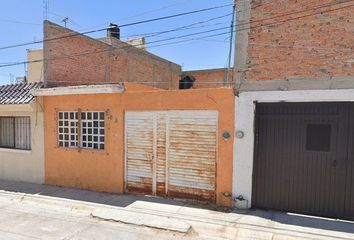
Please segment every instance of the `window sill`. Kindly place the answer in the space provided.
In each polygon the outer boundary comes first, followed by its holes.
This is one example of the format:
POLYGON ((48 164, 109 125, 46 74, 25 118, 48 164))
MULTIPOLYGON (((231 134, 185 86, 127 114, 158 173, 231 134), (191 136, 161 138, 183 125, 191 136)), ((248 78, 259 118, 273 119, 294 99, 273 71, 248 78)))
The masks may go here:
POLYGON ((26 154, 30 154, 31 152, 31 150, 24 150, 18 149, 4 148, 0 148, 0 152, 4 152, 15 153, 26 154))
POLYGON ((100 154, 106 154, 106 150, 104 149, 95 149, 79 148, 81 149, 77 148, 61 147, 56 147, 57 150, 68 151, 81 152, 86 153, 84 152, 88 152, 100 154))

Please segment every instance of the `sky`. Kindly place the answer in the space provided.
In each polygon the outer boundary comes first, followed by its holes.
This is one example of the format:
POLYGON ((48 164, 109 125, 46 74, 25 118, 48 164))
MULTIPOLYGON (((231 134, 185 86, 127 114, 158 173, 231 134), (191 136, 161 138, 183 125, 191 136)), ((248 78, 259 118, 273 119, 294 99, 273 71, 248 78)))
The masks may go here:
MULTIPOLYGON (((231 15, 225 16, 232 13, 232 0, 132 0, 128 1, 118 0, 102 0, 98 1, 78 0, 49 0, 49 5, 47 13, 47 19, 58 24, 65 25, 61 20, 68 16, 69 20, 67 27, 79 32, 104 28, 111 22, 119 25, 201 9, 210 7, 231 4, 227 7, 180 17, 126 27, 121 28, 121 40, 141 34, 159 32, 174 29, 192 24, 196 24, 187 29, 183 29, 146 38, 148 51, 181 65, 183 70, 217 68, 227 66, 230 34, 226 34, 202 39, 194 39, 221 33, 226 33, 231 22, 231 15), (186 35, 225 27, 225 29, 188 37, 186 35), (172 40, 155 43, 150 42, 168 39, 169 38, 176 38, 172 40), (165 43, 174 43, 169 45, 157 46, 165 43), (177 43, 179 41, 186 41, 177 43)), ((43 19, 45 18, 43 0, 1 0, 2 13, 0 17, 0 48, 19 43, 25 43, 43 39, 43 19)), ((0 65, 12 62, 19 62, 26 61, 26 49, 33 49, 42 48, 42 44, 34 44, 29 46, 0 50, 0 65)), ((0 84, 9 84, 17 77, 25 75, 26 65, 0 67, 0 84)), ((103 31, 88 35, 96 38, 105 36, 107 32, 103 31)))

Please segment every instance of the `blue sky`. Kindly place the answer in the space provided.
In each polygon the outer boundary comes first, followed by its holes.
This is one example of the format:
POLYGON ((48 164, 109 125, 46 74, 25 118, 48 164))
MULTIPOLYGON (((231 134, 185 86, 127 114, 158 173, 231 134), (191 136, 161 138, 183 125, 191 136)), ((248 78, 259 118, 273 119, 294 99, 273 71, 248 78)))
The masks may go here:
MULTIPOLYGON (((79 32, 96 29, 104 28, 111 22, 122 24, 184 12, 226 4, 231 4, 234 0, 132 0, 128 1, 116 0, 87 1, 81 0, 49 0, 48 20, 63 25, 61 21, 64 17, 70 17, 67 27, 79 32)), ((184 70, 225 67, 227 63, 228 49, 229 45, 228 41, 229 35, 222 35, 202 40, 198 40, 163 46, 154 47, 152 42, 149 49, 149 42, 218 28, 229 27, 232 15, 197 25, 192 28, 168 33, 146 39, 149 51, 181 65, 184 70)), ((2 13, 0 17, 0 47, 43 39, 42 23, 43 19, 43 0, 8 0, 1 2, 2 13)), ((128 36, 145 33, 164 31, 210 19, 216 17, 223 16, 232 12, 232 6, 224 8, 166 20, 122 28, 121 33, 122 39, 128 36)), ((26 61, 26 49, 42 48, 42 44, 38 44, 4 50, 0 50, 0 64, 11 62, 26 61)), ((0 68, 0 84, 10 83, 10 76, 23 76, 25 72, 25 65, 0 68)), ((228 29, 194 36, 189 38, 198 38, 228 31, 228 29)), ((100 32, 89 36, 96 37, 104 37, 106 32, 100 32)), ((168 42, 160 42, 159 44, 179 41, 175 39, 168 42)))

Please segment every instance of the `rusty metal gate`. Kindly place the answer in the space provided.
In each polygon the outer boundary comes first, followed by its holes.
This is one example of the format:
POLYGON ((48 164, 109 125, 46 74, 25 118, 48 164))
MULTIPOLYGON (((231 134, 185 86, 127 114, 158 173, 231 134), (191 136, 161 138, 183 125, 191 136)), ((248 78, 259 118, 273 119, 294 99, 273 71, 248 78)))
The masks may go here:
POLYGON ((164 196, 199 199, 215 201, 215 191, 218 115, 216 111, 163 111, 159 112, 125 112, 125 184, 127 192, 143 193, 164 196))
POLYGON ((253 175, 252 207, 271 209, 339 218, 354 219, 354 168, 353 164, 354 124, 354 103, 265 103, 256 105, 255 153, 253 175))

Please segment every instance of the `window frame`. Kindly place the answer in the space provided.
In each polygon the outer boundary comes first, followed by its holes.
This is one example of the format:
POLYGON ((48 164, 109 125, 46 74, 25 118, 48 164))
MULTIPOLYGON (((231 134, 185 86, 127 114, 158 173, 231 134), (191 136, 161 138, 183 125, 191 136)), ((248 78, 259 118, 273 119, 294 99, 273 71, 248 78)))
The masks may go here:
MULTIPOLYGON (((0 116, 0 139, 1 137, 1 119, 2 119, 6 118, 11 120, 12 121, 12 125, 10 131, 12 131, 12 138, 13 138, 11 146, 5 146, 0 144, 0 148, 4 149, 8 149, 26 151, 31 151, 32 149, 32 140, 31 117, 29 116, 0 116), (25 134, 28 134, 24 137, 26 138, 24 142, 19 142, 18 140, 19 135, 17 135, 22 133, 25 134), (16 127, 23 127, 27 128, 25 130, 21 130, 16 127), (16 122, 21 119, 25 120, 24 122, 20 123, 16 122), (29 147, 19 147, 17 146, 21 146, 25 145, 29 147)), ((22 135, 19 137, 23 137, 22 135)))
MULTIPOLYGON (((332 141, 333 127, 331 123, 327 122, 306 122, 305 126, 304 147, 306 152, 326 153, 330 153, 332 150, 332 141), (319 134, 312 131, 317 130, 318 127, 328 127, 328 132, 327 141, 321 142, 325 145, 322 146, 314 145, 312 141, 310 141, 314 139, 319 137, 312 134, 316 134, 318 135, 319 134)), ((322 128, 321 132, 320 130, 316 132, 324 133, 322 128)), ((321 135, 321 139, 322 139, 326 136, 321 135)))
POLYGON ((75 110, 71 111, 57 111, 57 147, 61 148, 85 150, 105 150, 106 145, 105 141, 106 139, 105 135, 106 133, 105 126, 106 116, 106 112, 101 110, 100 111, 96 110, 88 110, 84 111, 80 110, 75 110), (60 133, 60 114, 68 113, 68 119, 63 118, 63 125, 65 120, 69 122, 68 126, 62 126, 64 127, 68 127, 69 129, 67 134, 69 135, 69 140, 60 139, 60 135, 64 135, 63 138, 65 138, 65 133, 60 133), (70 123, 72 122, 76 122, 75 129, 74 133, 71 134, 70 123), (71 143, 71 138, 74 134, 74 140, 75 144, 73 146, 71 143), (76 119, 70 119, 70 113, 73 113, 76 119), (91 115, 91 119, 86 119, 89 114, 91 115), (97 121, 97 132, 94 126, 97 121), (93 119, 95 114, 97 114, 97 119, 93 119), (70 141, 66 146, 65 141, 70 141), (64 144, 60 144, 60 142, 64 142, 64 144), (98 141, 94 141, 95 138, 98 141), (90 135, 90 140, 88 140, 90 135))
POLYGON ((78 115, 77 111, 62 111, 58 112, 58 118, 57 125, 58 129, 57 136, 58 137, 57 142, 58 147, 69 148, 75 148, 79 145, 78 138, 77 133, 78 135, 78 127, 79 123, 78 119, 78 115), (71 114, 74 114, 74 119, 70 118, 71 114), (60 117, 61 113, 63 116, 62 120, 60 117), (65 115, 66 113, 68 117, 66 120, 65 115), (67 121, 68 125, 64 125, 67 121), (63 132, 59 131, 63 128, 63 132), (73 140, 72 141, 71 137, 74 136, 73 140), (69 131, 65 132, 66 128, 69 131), (64 138, 60 139, 61 135, 64 138), (72 124, 73 123, 76 125, 72 126, 72 124), (60 123, 60 122, 62 122, 62 127, 60 123), (72 133, 72 130, 74 130, 74 133, 72 133), (66 136, 68 136, 68 139, 66 139, 66 136), (61 143, 63 144, 61 147, 61 143), (68 143, 67 147, 66 143, 68 143), (74 145, 71 144, 74 143, 74 145))

